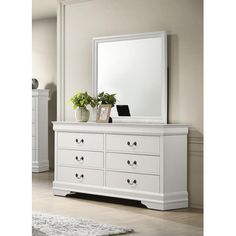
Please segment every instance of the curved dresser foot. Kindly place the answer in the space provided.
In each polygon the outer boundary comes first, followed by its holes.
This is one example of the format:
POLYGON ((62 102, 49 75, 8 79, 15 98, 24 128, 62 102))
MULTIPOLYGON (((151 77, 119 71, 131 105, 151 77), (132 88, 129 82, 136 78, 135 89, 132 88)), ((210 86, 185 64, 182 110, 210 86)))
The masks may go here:
POLYGON ((188 208, 188 202, 187 200, 185 201, 180 201, 170 202, 160 203, 144 201, 141 201, 141 203, 147 207, 147 208, 157 210, 170 210, 182 208, 188 208))
POLYGON ((147 208, 157 210, 164 210, 164 208, 163 204, 159 203, 149 202, 145 201, 141 201, 141 203, 147 207, 147 208))
POLYGON ((66 196, 66 195, 70 194, 70 191, 63 190, 53 189, 53 195, 58 196, 66 196))

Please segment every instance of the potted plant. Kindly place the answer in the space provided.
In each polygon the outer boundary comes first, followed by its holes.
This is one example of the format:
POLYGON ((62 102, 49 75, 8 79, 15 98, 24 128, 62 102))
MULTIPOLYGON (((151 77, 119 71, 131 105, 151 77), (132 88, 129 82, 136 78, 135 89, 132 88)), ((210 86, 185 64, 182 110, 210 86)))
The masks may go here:
POLYGON ((115 99, 116 94, 109 94, 104 92, 100 92, 102 93, 99 93, 97 97, 98 101, 102 104, 111 104, 111 105, 113 108, 116 102, 116 97, 115 99))
POLYGON ((92 98, 90 104, 93 109, 92 110, 92 120, 95 121, 96 121, 96 118, 98 110, 98 106, 102 104, 111 104, 112 108, 115 105, 116 101, 115 95, 117 94, 110 94, 103 92, 102 92, 97 95, 97 96, 92 98))
POLYGON ((92 98, 87 92, 81 93, 83 92, 79 92, 74 95, 74 96, 70 98, 70 102, 73 103, 73 108, 76 109, 75 112, 75 117, 77 121, 82 122, 87 122, 89 119, 90 114, 88 108, 87 110, 87 105, 90 105, 92 100, 92 98))
POLYGON ((91 112, 92 112, 91 122, 92 121, 96 121, 97 112, 98 110, 98 106, 100 105, 100 101, 99 101, 98 97, 92 97, 90 104, 92 108, 91 112))

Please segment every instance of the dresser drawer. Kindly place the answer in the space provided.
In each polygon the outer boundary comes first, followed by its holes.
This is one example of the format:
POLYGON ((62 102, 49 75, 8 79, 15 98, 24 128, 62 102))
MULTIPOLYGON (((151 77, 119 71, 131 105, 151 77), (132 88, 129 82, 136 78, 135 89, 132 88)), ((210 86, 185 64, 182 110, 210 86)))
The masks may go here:
POLYGON ((107 169, 124 171, 136 173, 142 173, 159 175, 159 165, 160 160, 159 156, 136 155, 132 154, 125 154, 111 153, 107 153, 106 156, 106 167, 107 169))
POLYGON ((32 97, 32 110, 36 110, 36 98, 34 97, 32 97))
POLYGON ((103 134, 98 134, 78 133, 68 133, 60 132, 62 133, 58 133, 58 147, 61 148, 69 148, 81 150, 103 150, 103 134))
POLYGON ((32 122, 33 124, 36 123, 36 111, 34 111, 36 110, 32 111, 32 122))
POLYGON ((129 152, 136 153, 143 153, 150 154, 159 155, 160 143, 160 138, 157 136, 138 136, 132 135, 134 136, 128 135, 107 135, 107 151, 129 152))
POLYGON ((146 175, 138 174, 134 174, 117 172, 107 171, 106 174, 106 186, 109 187, 115 188, 126 189, 137 191, 157 192, 159 192, 159 176, 146 175))
POLYGON ((34 122, 32 125, 32 137, 35 137, 36 135, 36 126, 34 122))
POLYGON ((71 183, 76 184, 94 185, 101 186, 103 185, 103 171, 99 170, 93 170, 77 168, 69 167, 59 167, 58 165, 57 170, 57 180, 59 181, 71 183))
POLYGON ((34 149, 32 149, 32 161, 36 161, 36 150, 34 149))
POLYGON ((67 150, 58 150, 57 153, 57 164, 60 165, 68 165, 76 167, 84 167, 99 168, 103 168, 103 152, 91 152, 85 151, 67 150))
POLYGON ((36 149, 36 137, 32 137, 32 149, 36 149))

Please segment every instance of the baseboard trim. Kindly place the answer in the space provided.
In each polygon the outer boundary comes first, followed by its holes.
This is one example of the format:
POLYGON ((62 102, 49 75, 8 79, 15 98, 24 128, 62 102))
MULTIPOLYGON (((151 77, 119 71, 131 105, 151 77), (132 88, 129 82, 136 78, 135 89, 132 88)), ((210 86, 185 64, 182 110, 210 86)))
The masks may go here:
POLYGON ((199 204, 190 203, 189 206, 190 208, 203 209, 203 205, 199 204))
POLYGON ((49 171, 49 161, 44 161, 42 162, 33 162, 32 165, 32 171, 33 173, 37 173, 42 172, 49 171))

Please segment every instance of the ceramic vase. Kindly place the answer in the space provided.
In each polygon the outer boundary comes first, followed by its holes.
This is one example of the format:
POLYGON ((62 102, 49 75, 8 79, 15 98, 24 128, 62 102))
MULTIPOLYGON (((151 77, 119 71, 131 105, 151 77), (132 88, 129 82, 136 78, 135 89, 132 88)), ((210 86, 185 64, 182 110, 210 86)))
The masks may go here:
POLYGON ((97 115, 98 109, 98 107, 94 107, 96 108, 92 108, 91 111, 91 120, 92 122, 96 122, 97 115))
POLYGON ((88 109, 83 107, 80 107, 76 109, 75 113, 75 117, 76 121, 81 122, 87 122, 89 119, 90 113, 88 109))

